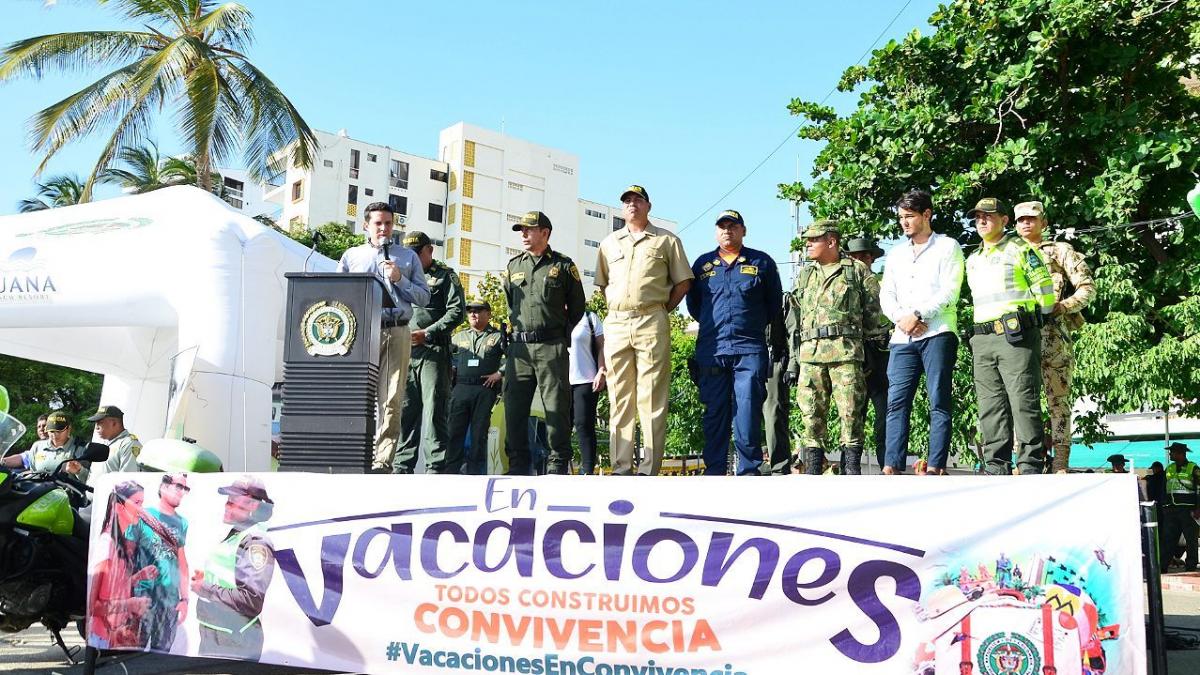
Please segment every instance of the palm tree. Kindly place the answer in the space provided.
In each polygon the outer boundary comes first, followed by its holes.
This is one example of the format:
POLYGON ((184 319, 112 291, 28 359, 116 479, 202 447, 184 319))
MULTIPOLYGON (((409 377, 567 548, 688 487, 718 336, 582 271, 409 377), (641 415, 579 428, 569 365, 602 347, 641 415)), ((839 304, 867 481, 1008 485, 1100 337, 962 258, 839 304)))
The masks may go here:
MULTIPOLYGON (((157 146, 152 143, 147 146, 140 146, 122 149, 118 158, 129 168, 109 168, 98 178, 102 182, 119 184, 125 191, 140 194, 175 185, 197 185, 199 181, 195 165, 189 157, 173 157, 161 158, 157 146)), ((209 181, 210 185, 216 185, 220 175, 213 172, 209 181)))
POLYGON ((244 6, 231 2, 218 5, 211 0, 112 0, 105 2, 146 27, 144 31, 89 31, 51 34, 19 40, 0 49, 0 83, 25 75, 36 77, 54 69, 71 72, 88 67, 116 67, 90 85, 35 114, 31 121, 31 145, 45 155, 36 172, 40 175, 52 157, 67 143, 103 129, 108 139, 84 185, 81 199, 90 200, 93 186, 123 149, 137 145, 147 137, 151 120, 163 107, 174 106, 178 129, 195 162, 201 188, 211 190, 211 169, 227 160, 240 144, 248 171, 256 179, 265 179, 277 161, 289 159, 296 167, 310 168, 317 148, 316 136, 286 96, 242 51, 252 42, 252 15, 244 6), (290 158, 279 158, 276 153, 293 143, 290 158))
POLYGON ((54 175, 44 183, 38 183, 37 197, 24 199, 17 203, 19 212, 25 213, 63 206, 75 205, 83 202, 82 197, 84 186, 78 175, 72 174, 54 175))

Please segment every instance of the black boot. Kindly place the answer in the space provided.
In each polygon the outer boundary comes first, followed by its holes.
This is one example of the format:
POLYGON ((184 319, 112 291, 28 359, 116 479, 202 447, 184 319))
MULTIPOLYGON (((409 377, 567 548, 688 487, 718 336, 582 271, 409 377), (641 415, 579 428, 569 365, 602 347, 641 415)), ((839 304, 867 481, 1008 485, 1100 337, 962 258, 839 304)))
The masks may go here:
POLYGON ((822 475, 824 460, 824 452, 822 448, 816 447, 804 448, 806 474, 811 475, 822 475))
POLYGON ((854 445, 849 446, 843 446, 841 462, 842 464, 842 473, 845 475, 861 475, 861 458, 863 451, 862 446, 854 445))

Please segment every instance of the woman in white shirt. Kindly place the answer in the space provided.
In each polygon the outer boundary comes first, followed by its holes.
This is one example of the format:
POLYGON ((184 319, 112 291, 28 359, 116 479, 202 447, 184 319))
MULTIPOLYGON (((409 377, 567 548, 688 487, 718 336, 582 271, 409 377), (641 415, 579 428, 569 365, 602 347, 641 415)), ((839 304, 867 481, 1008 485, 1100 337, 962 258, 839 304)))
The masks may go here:
POLYGON ((604 389, 606 373, 603 353, 604 349, 603 326, 599 318, 594 312, 587 311, 572 331, 569 349, 569 380, 572 391, 572 411, 574 428, 578 439, 581 459, 580 475, 592 475, 596 467, 596 439, 597 405, 599 392, 604 389))

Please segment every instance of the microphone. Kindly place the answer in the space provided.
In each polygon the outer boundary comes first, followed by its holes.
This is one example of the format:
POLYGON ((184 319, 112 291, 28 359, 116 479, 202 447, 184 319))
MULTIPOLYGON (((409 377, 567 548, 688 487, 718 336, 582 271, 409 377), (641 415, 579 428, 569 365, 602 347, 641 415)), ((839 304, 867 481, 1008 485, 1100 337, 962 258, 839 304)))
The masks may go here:
POLYGON ((302 272, 307 273, 307 266, 312 256, 316 251, 318 246, 327 237, 318 231, 314 231, 312 234, 312 238, 313 242, 309 253, 305 260, 302 272))
POLYGON ((383 255, 385 260, 390 261, 389 251, 390 243, 385 241, 382 246, 383 255))

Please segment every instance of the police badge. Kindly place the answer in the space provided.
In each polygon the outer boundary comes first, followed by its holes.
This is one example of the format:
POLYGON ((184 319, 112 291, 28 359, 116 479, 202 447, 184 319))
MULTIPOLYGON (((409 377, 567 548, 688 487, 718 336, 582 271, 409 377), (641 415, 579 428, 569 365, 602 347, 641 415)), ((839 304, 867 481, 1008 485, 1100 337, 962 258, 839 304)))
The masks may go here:
POLYGON ((306 351, 313 356, 340 356, 348 354, 356 338, 356 320, 352 311, 347 305, 336 301, 322 301, 310 306, 303 316, 301 322, 301 331, 306 351))

